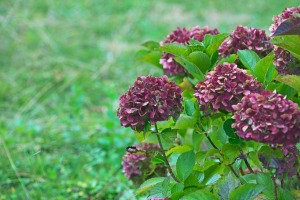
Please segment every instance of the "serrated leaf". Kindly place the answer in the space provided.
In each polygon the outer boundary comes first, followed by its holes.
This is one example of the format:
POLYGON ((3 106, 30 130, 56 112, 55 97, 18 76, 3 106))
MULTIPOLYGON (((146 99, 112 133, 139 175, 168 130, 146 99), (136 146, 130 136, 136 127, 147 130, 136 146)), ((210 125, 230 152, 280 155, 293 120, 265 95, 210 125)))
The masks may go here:
POLYGON ((177 160, 176 165, 176 169, 178 178, 182 181, 184 181, 191 173, 195 164, 195 154, 192 149, 192 151, 186 152, 180 155, 177 160))
POLYGON ((188 48, 187 46, 181 44, 175 43, 168 43, 166 44, 165 44, 159 48, 161 51, 166 52, 172 54, 176 56, 186 56, 190 54, 188 53, 191 53, 188 48))
POLYGON ((300 76, 292 75, 286 75, 282 76, 278 76, 274 79, 285 84, 295 89, 299 92, 300 90, 300 76))
POLYGON ((199 68, 193 63, 186 59, 182 57, 175 57, 175 60, 185 68, 189 73, 200 81, 201 81, 205 79, 203 74, 199 68))
POLYGON ((236 54, 232 54, 227 57, 223 58, 217 63, 218 65, 222 64, 226 62, 229 63, 233 63, 237 60, 238 56, 236 54))
POLYGON ((230 173, 221 181, 220 181, 217 188, 218 188, 218 194, 221 198, 223 200, 228 200, 230 194, 232 190, 233 190, 240 185, 240 181, 236 178, 232 176, 232 173, 230 173))
POLYGON ((277 75, 278 74, 273 63, 274 59, 274 55, 269 55, 258 61, 253 70, 253 73, 257 80, 265 85, 266 85, 274 79, 277 75))
POLYGON ((271 199, 274 199, 274 185, 272 180, 270 176, 266 174, 259 172, 257 175, 257 184, 261 185, 266 187, 263 191, 264 194, 271 199))
POLYGON ((183 200, 199 200, 199 197, 202 200, 218 200, 218 197, 206 190, 199 190, 195 192, 193 192, 182 197, 183 200))
POLYGON ((234 119, 228 119, 224 122, 223 127, 223 128, 227 136, 231 138, 238 138, 237 134, 235 133, 235 129, 234 129, 231 127, 232 125, 235 121, 234 119))
POLYGON ((175 125, 174 128, 175 129, 184 129, 193 128, 196 123, 196 119, 194 117, 183 114, 181 114, 177 120, 175 125))
POLYGON ((166 154, 168 156, 173 153, 175 153, 180 154, 191 150, 193 148, 187 145, 183 145, 181 146, 176 146, 167 151, 166 154))
POLYGON ((237 188, 232 191, 229 197, 229 200, 249 200, 253 199, 265 189, 265 186, 258 185, 254 184, 246 184, 237 188))
POLYGON ((136 60, 146 62, 151 64, 161 69, 163 68, 161 64, 159 63, 161 56, 161 52, 159 51, 154 51, 144 50, 145 49, 138 51, 135 56, 136 60))
POLYGON ((241 154, 242 150, 240 147, 240 146, 228 143, 224 145, 221 150, 221 154, 225 155, 224 156, 223 164, 224 163, 226 165, 232 164, 236 159, 241 154))
POLYGON ((140 194, 147 192, 147 191, 156 185, 156 184, 164 181, 164 177, 155 177, 157 178, 153 178, 149 179, 140 185, 140 186, 136 192, 137 195, 140 194))
POLYGON ((238 55, 240 60, 245 67, 250 70, 253 71, 255 66, 260 59, 259 57, 254 51, 250 50, 238 50, 238 55))
POLYGON ((280 47, 289 51, 292 55, 300 60, 300 47, 299 49, 300 43, 300 36, 296 35, 285 35, 283 36, 277 36, 271 39, 270 42, 280 47))

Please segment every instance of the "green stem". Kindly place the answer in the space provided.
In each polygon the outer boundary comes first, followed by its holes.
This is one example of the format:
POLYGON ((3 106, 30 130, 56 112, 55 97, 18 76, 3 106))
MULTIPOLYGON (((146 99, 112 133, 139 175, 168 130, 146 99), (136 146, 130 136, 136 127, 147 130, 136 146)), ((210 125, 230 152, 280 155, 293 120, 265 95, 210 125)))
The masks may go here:
MULTIPOLYGON (((218 148, 213 142, 209 136, 206 132, 205 133, 204 131, 205 135, 210 143, 215 149, 220 150, 218 148)), ((233 173, 238 179, 239 177, 238 173, 234 170, 231 164, 228 165, 228 166, 233 173)))
POLYGON ((167 168, 171 176, 175 181, 179 183, 180 182, 176 177, 173 172, 169 162, 165 153, 163 147, 160 136, 160 133, 158 131, 157 124, 155 124, 156 135, 157 137, 160 148, 161 153, 167 166, 167 168))
POLYGON ((244 158, 244 161, 247 167, 251 173, 255 173, 254 172, 249 163, 247 160, 247 158, 244 158))
POLYGON ((274 194, 275 200, 279 200, 278 199, 277 189, 276 182, 275 177, 276 179, 275 175, 271 177, 273 178, 272 179, 274 187, 274 194))

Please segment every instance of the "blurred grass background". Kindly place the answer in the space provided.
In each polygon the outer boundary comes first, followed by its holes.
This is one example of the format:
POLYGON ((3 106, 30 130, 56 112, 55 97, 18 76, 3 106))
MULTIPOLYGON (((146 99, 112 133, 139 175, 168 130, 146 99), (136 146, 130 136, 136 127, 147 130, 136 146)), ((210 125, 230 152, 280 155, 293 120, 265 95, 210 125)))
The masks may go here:
POLYGON ((138 76, 151 74, 162 75, 160 71, 146 64, 138 63, 134 60, 134 54, 143 42, 150 40, 161 41, 172 30, 179 26, 191 27, 197 25, 203 26, 208 25, 213 28, 218 27, 221 32, 229 32, 239 24, 266 29, 272 24, 272 16, 278 14, 286 7, 298 6, 298 0, 272 0, 232 1, 214 0, 208 1, 176 0, 162 1, 112 0, 108 1, 100 0, 42 0, 0 0, 0 159, 0 199, 135 199, 132 184, 126 180, 121 171, 121 160, 127 146, 135 142, 134 136, 129 129, 120 127, 116 112, 119 96, 124 93, 138 76))

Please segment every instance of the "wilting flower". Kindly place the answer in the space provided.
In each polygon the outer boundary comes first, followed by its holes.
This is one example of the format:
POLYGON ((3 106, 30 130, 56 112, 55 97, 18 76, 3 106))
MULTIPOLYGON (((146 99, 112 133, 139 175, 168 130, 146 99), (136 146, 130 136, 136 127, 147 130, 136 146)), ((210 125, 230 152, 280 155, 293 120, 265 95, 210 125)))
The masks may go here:
MULTIPOLYGON (((277 71, 281 74, 299 74, 300 72, 300 64, 298 60, 290 54, 290 52, 279 47, 275 47, 274 53, 275 55, 274 64, 276 67, 277 71)), ((286 8, 282 13, 278 15, 273 17, 274 24, 271 25, 269 30, 271 31, 271 34, 274 34, 277 29, 281 23, 288 19, 290 19, 295 18, 297 14, 300 14, 300 6, 297 8, 286 8)))
POLYGON ((221 57, 226 57, 230 55, 230 54, 234 54, 238 52, 238 50, 252 50, 258 54, 260 56, 265 56, 272 51, 273 46, 272 44, 268 42, 270 38, 266 36, 265 30, 261 30, 256 28, 249 28, 242 26, 237 26, 237 27, 227 39, 223 41, 218 50, 221 57))
POLYGON ((271 91, 264 91, 260 94, 256 93, 249 94, 242 98, 241 102, 233 106, 235 112, 233 118, 236 121, 231 126, 236 129, 238 136, 247 140, 253 140, 270 144, 274 146, 296 144, 300 138, 300 111, 297 104, 291 101, 286 99, 283 95, 270 92, 271 91))
MULTIPOLYGON (((216 29, 211 29, 207 27, 201 28, 198 26, 196 26, 188 30, 185 28, 179 28, 179 27, 170 34, 169 34, 165 40, 160 43, 161 46, 168 43, 189 44, 190 39, 192 38, 199 41, 203 41, 204 37, 206 34, 210 34, 215 35, 219 33, 220 32, 216 29)), ((187 74, 186 70, 178 63, 174 60, 175 56, 169 53, 164 52, 162 53, 162 57, 160 60, 160 64, 162 64, 164 73, 168 75, 183 75, 187 74)))
POLYGON ((134 153, 129 151, 124 155, 122 165, 125 176, 136 184, 140 184, 141 183, 147 179, 152 177, 156 175, 159 176, 165 176, 167 172, 167 168, 164 165, 160 164, 156 165, 152 163, 151 164, 151 159, 155 154, 155 152, 159 151, 159 147, 158 146, 154 144, 145 143, 141 145, 135 145, 130 148, 135 148, 135 152, 134 153))
POLYGON ((242 98, 242 97, 251 93, 261 91, 261 84, 257 81, 251 76, 247 74, 245 70, 239 69, 236 64, 223 63, 225 64, 216 66, 215 70, 208 73, 205 80, 197 84, 195 92, 195 96, 200 104, 202 109, 206 112, 212 111, 216 112, 220 109, 229 112, 233 111, 232 105, 238 104, 242 98))
POLYGON ((283 159, 279 161, 279 166, 277 171, 277 175, 278 173, 280 175, 285 173, 286 174, 290 177, 291 177, 297 174, 297 166, 299 166, 298 158, 299 154, 299 152, 296 146, 295 145, 291 145, 289 146, 284 146, 280 147, 284 155, 283 159))
POLYGON ((169 115, 177 119, 182 110, 182 104, 181 106, 182 98, 181 94, 182 90, 173 82, 169 82, 167 76, 158 77, 153 77, 150 75, 147 77, 143 77, 145 76, 138 77, 133 86, 128 89, 130 90, 120 97, 120 101, 119 108, 117 114, 120 120, 122 126, 128 127, 130 126, 133 130, 142 131, 147 123, 155 124, 156 122, 168 120, 169 115))

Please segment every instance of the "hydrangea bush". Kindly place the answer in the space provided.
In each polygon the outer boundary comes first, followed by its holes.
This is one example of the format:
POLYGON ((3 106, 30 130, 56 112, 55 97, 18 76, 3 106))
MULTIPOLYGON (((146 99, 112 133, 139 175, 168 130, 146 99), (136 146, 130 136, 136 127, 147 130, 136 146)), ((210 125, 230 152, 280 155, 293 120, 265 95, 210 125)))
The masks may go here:
POLYGON ((273 18, 274 23, 270 28, 270 36, 263 30, 238 26, 230 35, 208 27, 178 28, 172 32, 161 42, 150 41, 143 44, 145 48, 137 53, 137 58, 159 67, 162 71, 162 77, 139 76, 131 88, 120 97, 120 102, 117 114, 123 127, 130 127, 140 143, 127 147, 122 164, 124 175, 137 186, 136 195, 152 199, 217 199, 228 200, 251 199, 300 199, 300 158, 299 154, 300 144, 300 78, 299 74, 300 52, 300 31, 290 31, 299 28, 299 24, 288 21, 300 18, 300 6, 296 8, 287 8, 280 14, 273 18))

